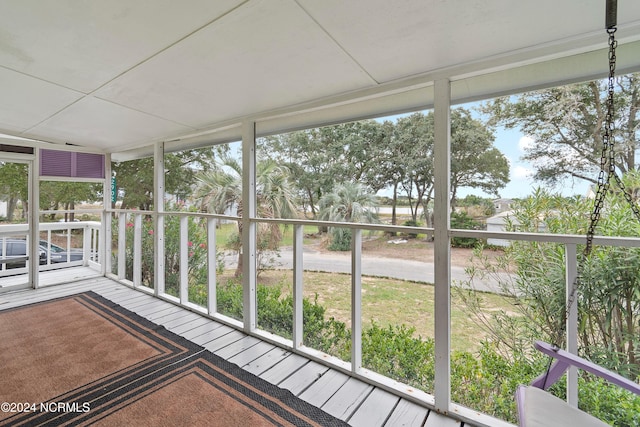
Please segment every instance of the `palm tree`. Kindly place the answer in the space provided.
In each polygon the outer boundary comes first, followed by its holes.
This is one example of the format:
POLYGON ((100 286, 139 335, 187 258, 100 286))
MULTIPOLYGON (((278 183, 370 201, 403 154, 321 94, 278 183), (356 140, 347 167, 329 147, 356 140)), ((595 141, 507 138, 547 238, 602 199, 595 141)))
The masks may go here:
MULTIPOLYGON (((358 183, 347 182, 335 186, 332 192, 324 195, 319 202, 319 219, 336 222, 374 223, 378 222, 377 209, 377 199, 375 195, 367 191, 366 187, 358 183)), ((332 242, 328 248, 338 250, 349 250, 351 238, 351 234, 349 229, 331 228, 332 242)))
MULTIPOLYGON (((198 177, 198 185, 195 192, 196 199, 200 200, 201 210, 219 214, 223 214, 229 209, 236 208, 238 217, 243 217, 242 194, 242 166, 239 160, 226 154, 216 164, 214 168, 209 171, 201 173, 198 177)), ((278 164, 271 158, 257 162, 256 175, 257 215, 264 218, 292 218, 297 216, 297 209, 295 203, 295 194, 290 179, 290 171, 286 166, 278 164)), ((282 237, 280 227, 276 224, 260 225, 258 229, 259 240, 267 243, 261 248, 273 250, 277 248, 282 237)), ((242 273, 241 237, 235 248, 238 252, 238 264, 235 274, 236 278, 242 273)), ((238 236, 242 235, 242 221, 238 221, 238 236)))

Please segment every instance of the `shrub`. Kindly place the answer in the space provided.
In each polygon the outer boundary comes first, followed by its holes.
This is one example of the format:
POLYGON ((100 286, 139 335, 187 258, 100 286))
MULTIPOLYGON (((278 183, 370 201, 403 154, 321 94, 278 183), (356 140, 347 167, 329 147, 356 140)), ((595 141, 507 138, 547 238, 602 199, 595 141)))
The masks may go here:
MULTIPOLYGON (((411 219, 412 220, 408 220, 403 223, 403 226, 412 227, 419 227, 423 224, 415 220, 411 219)), ((406 236, 410 238, 415 238, 419 237, 417 232, 415 233, 406 233, 406 236)))
POLYGON ((332 227, 330 229, 331 239, 329 244, 328 249, 334 251, 347 251, 351 250, 351 229, 343 228, 338 228, 332 227))
MULTIPOLYGON (((478 230, 482 228, 482 224, 469 216, 464 212, 452 212, 450 224, 451 228, 461 229, 478 230)), ((480 239, 465 237, 454 237, 450 240, 453 247, 468 248, 476 247, 480 239)))

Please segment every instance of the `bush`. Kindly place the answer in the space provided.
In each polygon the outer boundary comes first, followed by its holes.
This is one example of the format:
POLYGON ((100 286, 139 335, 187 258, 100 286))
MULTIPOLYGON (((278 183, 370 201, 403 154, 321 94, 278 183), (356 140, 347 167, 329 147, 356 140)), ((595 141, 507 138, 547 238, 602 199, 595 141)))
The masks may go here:
MULTIPOLYGON (((403 226, 412 227, 419 227, 423 224, 415 220, 407 220, 402 224, 403 226)), ((418 237, 418 233, 406 233, 407 238, 416 238, 418 237)))
POLYGON ((334 251, 347 251, 351 250, 351 229, 345 228, 331 228, 330 231, 331 236, 331 240, 329 244, 328 249, 334 251))
MULTIPOLYGON (((450 224, 451 228, 459 229, 478 230, 482 228, 482 224, 469 216, 464 212, 452 212, 450 224)), ((478 243, 480 239, 465 237, 453 237, 451 240, 452 247, 467 248, 475 247, 478 243)))

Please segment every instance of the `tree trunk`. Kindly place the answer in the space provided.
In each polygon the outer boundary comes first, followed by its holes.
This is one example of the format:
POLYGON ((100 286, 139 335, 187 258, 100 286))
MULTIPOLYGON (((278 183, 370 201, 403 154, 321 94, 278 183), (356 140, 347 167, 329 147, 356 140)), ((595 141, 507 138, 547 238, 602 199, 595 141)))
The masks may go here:
POLYGON ((9 197, 8 203, 7 206, 7 219, 9 222, 13 221, 14 217, 14 213, 17 205, 17 198, 13 197, 9 197))
POLYGON ((397 225, 397 215, 396 211, 397 205, 397 196, 398 182, 394 183, 393 193, 392 206, 392 215, 391 224, 393 225, 397 225))

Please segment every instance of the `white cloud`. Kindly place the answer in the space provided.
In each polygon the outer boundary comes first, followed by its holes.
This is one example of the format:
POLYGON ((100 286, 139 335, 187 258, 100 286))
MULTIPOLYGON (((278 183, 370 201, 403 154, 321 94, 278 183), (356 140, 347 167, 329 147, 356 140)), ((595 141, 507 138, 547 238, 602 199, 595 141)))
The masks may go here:
POLYGON ((533 170, 529 168, 519 165, 511 169, 511 177, 514 179, 527 179, 531 178, 534 174, 533 170))
POLYGON ((535 140, 531 137, 527 136, 523 136, 519 139, 518 146, 521 152, 525 152, 526 149, 532 146, 535 142, 535 140))

